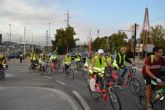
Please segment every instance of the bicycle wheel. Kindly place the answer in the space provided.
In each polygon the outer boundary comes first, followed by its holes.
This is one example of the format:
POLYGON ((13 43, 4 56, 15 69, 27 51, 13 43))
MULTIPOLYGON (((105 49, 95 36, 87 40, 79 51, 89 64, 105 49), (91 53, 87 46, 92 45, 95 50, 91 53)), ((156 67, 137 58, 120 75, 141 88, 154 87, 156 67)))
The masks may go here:
POLYGON ((117 93, 115 89, 114 88, 110 88, 109 93, 109 100, 113 110, 122 110, 121 102, 117 93))
POLYGON ((52 74, 52 70, 50 66, 48 65, 46 65, 45 70, 45 71, 47 75, 47 76, 51 76, 52 74))
POLYGON ((140 110, 146 110, 146 102, 145 97, 144 93, 145 95, 145 91, 143 94, 139 95, 135 95, 134 99, 135 97, 135 101, 136 105, 140 110))
POLYGON ((142 86, 141 82, 137 79, 137 78, 133 77, 128 81, 129 90, 130 89, 132 93, 136 95, 140 94, 142 86))
POLYGON ((92 98, 97 101, 99 101, 97 100, 101 97, 99 97, 99 93, 95 92, 97 91, 92 91, 91 87, 92 88, 91 86, 95 86, 95 80, 91 80, 90 78, 90 81, 88 83, 88 89, 92 98))
POLYGON ((72 80, 74 79, 74 72, 72 68, 70 68, 69 71, 69 75, 72 80))
POLYGON ((58 70, 61 74, 64 70, 64 67, 61 65, 59 65, 58 70))

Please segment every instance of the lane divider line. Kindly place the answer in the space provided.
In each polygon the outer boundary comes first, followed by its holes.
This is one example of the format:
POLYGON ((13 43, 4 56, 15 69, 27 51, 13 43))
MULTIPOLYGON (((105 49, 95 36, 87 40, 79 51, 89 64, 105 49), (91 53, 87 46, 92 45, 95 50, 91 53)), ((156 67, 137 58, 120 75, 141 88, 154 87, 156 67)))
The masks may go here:
POLYGON ((42 77, 50 79, 54 79, 52 77, 46 76, 42 76, 42 77))
POLYGON ((57 82, 64 86, 66 86, 66 84, 64 82, 57 80, 57 82))
POLYGON ((83 97, 76 91, 72 91, 72 92, 79 100, 84 108, 84 110, 91 110, 91 109, 83 97))

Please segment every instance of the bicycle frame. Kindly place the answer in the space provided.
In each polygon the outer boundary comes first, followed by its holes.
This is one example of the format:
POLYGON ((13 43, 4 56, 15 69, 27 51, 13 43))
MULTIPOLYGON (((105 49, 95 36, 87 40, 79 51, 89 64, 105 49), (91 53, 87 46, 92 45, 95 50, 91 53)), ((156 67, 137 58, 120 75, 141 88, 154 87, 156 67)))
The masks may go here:
MULTIPOLYGON (((110 82, 106 82, 106 84, 105 82, 106 88, 102 90, 100 88, 100 83, 96 83, 95 82, 95 87, 94 88, 95 92, 99 94, 99 98, 101 98, 105 101, 108 101, 109 99, 109 95, 108 91, 109 93, 109 88, 112 87, 113 83, 112 85, 112 82, 108 81, 110 82)), ((91 75, 90 74, 89 79, 92 79, 92 77, 95 81, 96 82, 96 80, 97 74, 93 75, 91 75)))
MULTIPOLYGON (((162 110, 163 99, 164 101, 165 99, 165 88, 160 87, 162 88, 156 89, 157 88, 153 89, 151 97, 151 103, 153 108, 154 104, 158 102, 159 100, 161 103, 161 110, 162 110), (159 95, 158 97, 156 96, 159 95)), ((145 109, 145 87, 143 87, 142 91, 141 91, 139 95, 138 93, 135 97, 136 99, 136 103, 139 108, 144 109, 145 109)), ((151 83, 153 88, 154 85, 155 87, 155 83, 153 86, 153 82, 151 83)))

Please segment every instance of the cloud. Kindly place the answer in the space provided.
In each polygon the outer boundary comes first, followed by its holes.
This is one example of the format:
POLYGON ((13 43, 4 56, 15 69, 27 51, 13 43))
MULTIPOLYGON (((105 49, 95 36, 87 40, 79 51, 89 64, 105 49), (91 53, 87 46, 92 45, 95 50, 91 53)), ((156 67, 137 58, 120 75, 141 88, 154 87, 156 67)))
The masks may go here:
MULTIPOLYGON (((62 0, 56 0, 57 4, 52 0, 47 1, 49 2, 45 2, 48 0, 0 0, 0 28, 0 33, 2 33, 6 40, 7 38, 7 34, 5 33, 9 33, 9 24, 11 24, 12 28, 12 38, 13 40, 18 42, 21 36, 23 39, 24 33, 24 27, 26 27, 26 40, 31 41, 31 34, 33 31, 34 37, 34 41, 39 42, 43 42, 43 45, 45 42, 46 32, 49 28, 48 23, 52 22, 51 23, 51 39, 53 39, 53 33, 55 33, 55 30, 62 27, 66 27, 66 20, 65 22, 66 17, 65 12, 66 14, 66 10, 60 9, 62 8, 58 5, 63 2, 68 3, 70 0, 66 0, 60 1, 62 0)), ((85 14, 81 15, 78 11, 75 12, 71 12, 72 17, 70 21, 71 25, 75 28, 77 35, 74 37, 79 37, 81 42, 85 42, 86 41, 88 36, 89 36, 89 32, 91 29, 91 36, 92 36, 94 40, 97 36, 97 31, 99 28, 100 32, 100 36, 110 35, 118 29, 115 29, 110 26, 104 26, 83 21, 78 21, 75 16, 81 17, 85 14)), ((71 0, 73 2, 75 0, 71 0)))

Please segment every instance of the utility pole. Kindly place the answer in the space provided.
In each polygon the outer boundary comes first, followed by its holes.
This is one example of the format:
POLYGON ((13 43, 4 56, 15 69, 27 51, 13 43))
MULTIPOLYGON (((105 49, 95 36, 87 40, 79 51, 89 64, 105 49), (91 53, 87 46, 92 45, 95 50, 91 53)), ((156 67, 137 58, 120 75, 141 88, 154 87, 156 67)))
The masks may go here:
POLYGON ((133 52, 133 59, 135 62, 136 50, 136 40, 137 28, 138 25, 135 23, 134 28, 134 35, 132 39, 133 39, 133 45, 134 43, 133 47, 134 51, 133 52))
POLYGON ((50 31, 50 27, 51 23, 49 23, 49 27, 48 40, 48 47, 50 43, 50 38, 51 36, 50 31))
POLYGON ((33 31, 32 34, 32 48, 34 48, 33 41, 33 31))
POLYGON ((26 53, 26 44, 25 46, 26 42, 26 38, 25 40, 26 34, 26 27, 24 27, 24 57, 26 53))
POLYGON ((10 30, 10 43, 11 41, 11 24, 9 24, 10 30))
POLYGON ((100 37, 100 30, 97 30, 98 38, 100 37))
POLYGON ((69 27, 70 26, 69 21, 70 23, 70 17, 71 19, 68 9, 66 14, 67 18, 66 20, 67 22, 67 27, 69 27))
POLYGON ((20 35, 20 45, 22 42, 22 37, 20 35))

